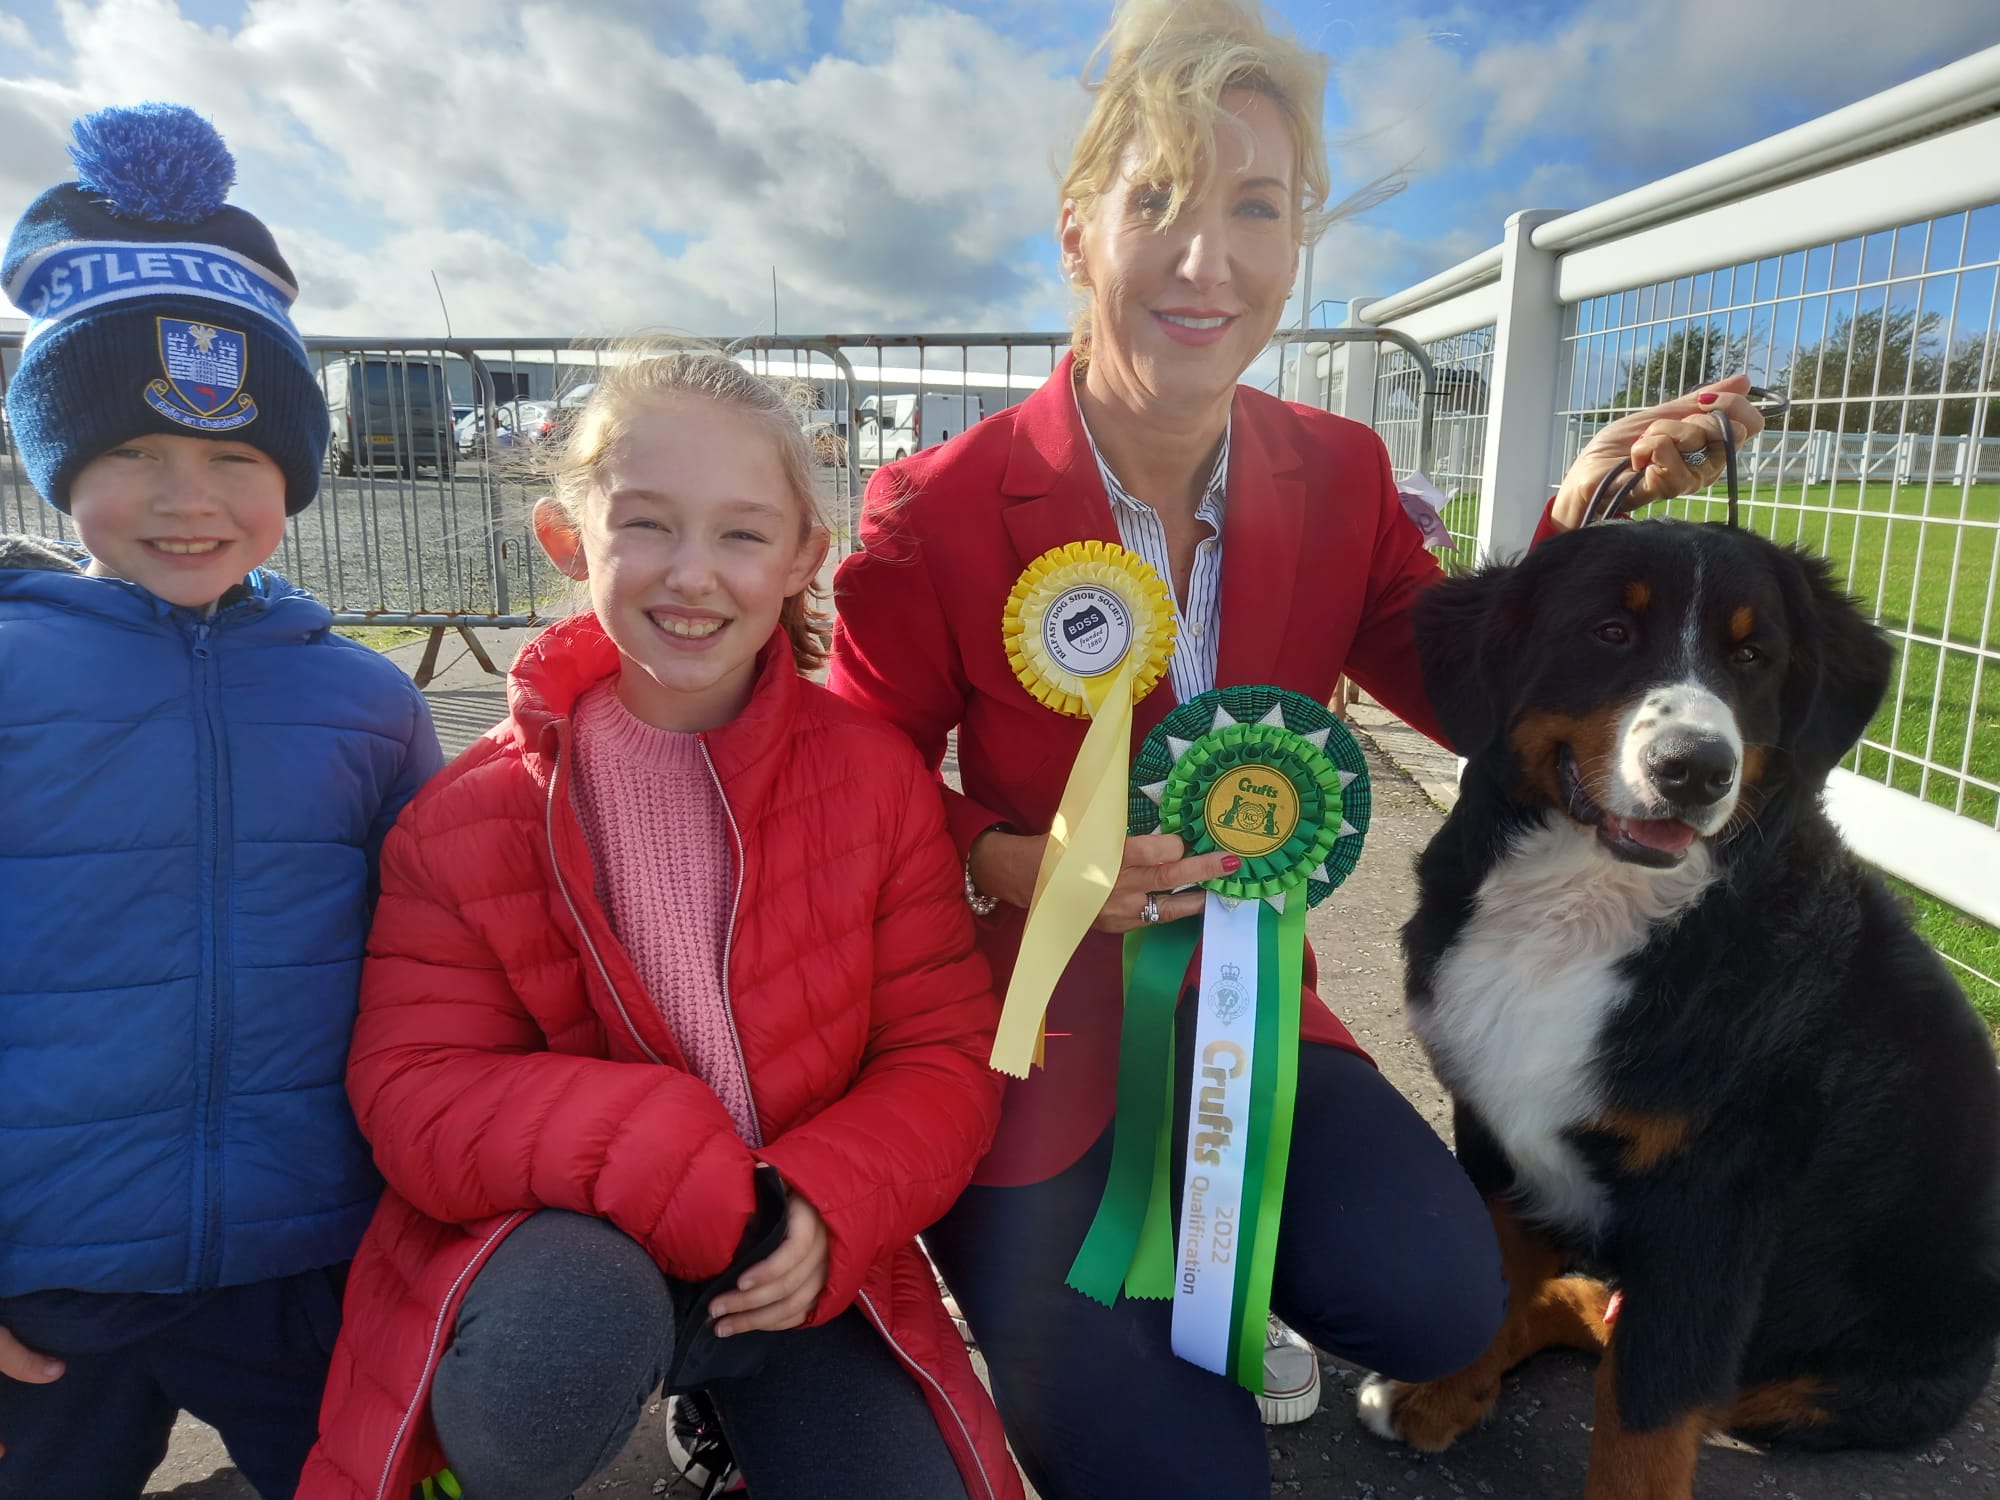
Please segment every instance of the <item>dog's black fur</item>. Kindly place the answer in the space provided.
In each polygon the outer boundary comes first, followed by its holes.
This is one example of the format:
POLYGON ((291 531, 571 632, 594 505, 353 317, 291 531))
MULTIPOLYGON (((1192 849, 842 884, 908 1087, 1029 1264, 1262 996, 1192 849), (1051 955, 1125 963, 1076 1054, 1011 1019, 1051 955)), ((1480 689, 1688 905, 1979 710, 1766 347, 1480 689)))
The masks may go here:
MULTIPOLYGON (((1420 860, 1420 908, 1404 930, 1409 1005, 1419 1030, 1440 965, 1470 921, 1481 884, 1525 831, 1571 814, 1549 755, 1548 725, 1590 721, 1638 698, 1689 651, 1742 730, 1745 793, 1738 815, 1708 842, 1719 876, 1675 921, 1660 925, 1619 970, 1628 995, 1608 1016, 1593 1060, 1606 1112, 1688 1121, 1686 1148, 1637 1170, 1617 1134, 1582 1125, 1572 1138, 1602 1188, 1607 1211, 1594 1233, 1542 1223, 1495 1133, 1454 1088, 1459 1154, 1477 1186, 1624 1290, 1615 1336, 1618 1411, 1631 1431, 1654 1429, 1764 1383, 1807 1378, 1820 1393, 1815 1420, 1781 1435, 1817 1446, 1897 1446, 1928 1441, 1960 1418, 1991 1375, 2000 1325, 2000 1090, 1991 1038, 1896 899, 1842 844, 1819 802, 1825 779, 1868 724, 1889 681, 1891 649, 1813 557, 1725 527, 1646 521, 1555 537, 1515 565, 1495 566, 1428 591, 1415 620, 1427 687, 1446 732, 1469 761, 1459 803, 1420 860), (1688 598, 1704 599, 1695 631, 1666 627, 1688 598)), ((1479 1058, 1435 1058, 1448 1088, 1479 1058)))

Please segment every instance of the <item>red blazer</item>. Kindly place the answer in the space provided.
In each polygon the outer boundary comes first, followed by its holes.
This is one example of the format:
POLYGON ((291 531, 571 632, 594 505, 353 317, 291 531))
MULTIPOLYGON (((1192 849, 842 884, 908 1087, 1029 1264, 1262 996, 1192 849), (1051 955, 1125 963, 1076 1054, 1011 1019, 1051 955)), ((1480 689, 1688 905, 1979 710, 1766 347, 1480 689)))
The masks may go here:
MULTIPOLYGON (((860 550, 840 566, 830 687, 904 728, 929 766, 939 766, 954 727, 963 794, 946 791, 947 820, 960 851, 996 822, 1030 834, 1047 830, 1087 724, 1043 707, 1018 683, 1005 656, 1000 627, 1007 594, 1030 561, 1074 540, 1120 540, 1073 396, 1068 358, 1028 401, 980 422, 949 443, 878 471, 864 501, 860 550)), ((1217 685, 1272 683, 1327 703, 1344 671, 1408 723, 1440 736, 1422 686, 1408 612, 1413 598, 1442 574, 1400 505, 1386 449, 1369 427, 1239 387, 1234 403, 1224 536, 1217 685)), ((1114 936, 1090 933, 1069 966, 1048 1010, 1046 1067, 1008 1086, 999 1134, 974 1181, 1012 1185, 1047 1179, 1075 1162, 1112 1116, 1121 1003, 1121 944, 1114 936)), ((1010 975, 1025 913, 1004 905, 979 933, 1001 988, 1010 975)), ((1305 1039, 1360 1050, 1339 1020, 1309 992, 1302 1027, 1305 1039)), ((1134 747, 1177 703, 1165 679, 1135 708, 1134 747)), ((1305 978, 1311 992, 1317 971, 1309 948, 1305 978)))
POLYGON ((763 1144, 745 1144, 715 1094, 693 1074, 607 919, 568 789, 573 704, 619 669, 619 653, 591 614, 555 625, 524 650, 510 674, 510 716, 440 773, 408 807, 387 842, 349 1068, 348 1091, 389 1187, 354 1261, 314 1449, 298 1492, 302 1500, 397 1500, 441 1464, 427 1398, 466 1287, 506 1234, 535 1209, 558 1208, 604 1217, 638 1240, 669 1275, 698 1282, 724 1269, 750 1220, 755 1162, 768 1161, 821 1212, 831 1244, 828 1278, 811 1323, 857 1306, 917 1380, 972 1497, 1015 1500, 1023 1493, 997 1420, 913 1236, 954 1202, 989 1140, 998 1108, 998 1079, 984 1066, 999 1011, 973 937, 933 784, 899 734, 798 677, 782 630, 763 650, 753 699, 735 721, 701 736, 728 813, 713 854, 730 859, 738 882, 726 981, 763 1144))

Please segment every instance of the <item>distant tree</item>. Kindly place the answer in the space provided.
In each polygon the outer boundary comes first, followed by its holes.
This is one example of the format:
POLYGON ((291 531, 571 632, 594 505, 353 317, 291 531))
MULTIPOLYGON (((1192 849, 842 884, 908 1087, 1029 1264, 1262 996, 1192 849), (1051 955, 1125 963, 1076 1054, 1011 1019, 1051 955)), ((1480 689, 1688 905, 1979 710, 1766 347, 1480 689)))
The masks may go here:
POLYGON ((1975 393, 1992 390, 2000 359, 1990 354, 1984 333, 1963 336, 1946 350, 1937 336, 1944 319, 1938 313, 1875 309, 1844 318, 1815 345, 1800 348, 1777 384, 1797 402, 1823 402, 1801 409, 1790 418, 1793 429, 1970 434, 1977 425, 1983 436, 2000 436, 2000 403, 1975 393), (1942 404, 1927 399, 1943 394, 1942 404), (1905 412, 1905 392, 1911 399, 1905 412))
MULTIPOLYGON (((1954 344, 1947 358, 1946 393, 1993 391, 2000 376, 2000 340, 1989 355, 1988 340, 1982 333, 1964 337, 1954 344)), ((1949 394, 1943 405, 1941 432, 1960 436, 1977 431, 1981 437, 2000 437, 2000 398, 1949 394)))
POLYGON ((1795 403, 1819 401, 1793 418, 1793 427, 1892 432, 1902 426, 1902 397, 1907 387, 1911 394, 1938 393, 1942 359, 1933 337, 1941 320, 1938 314, 1876 308, 1843 318, 1816 344, 1800 348, 1778 381, 1795 403))
POLYGON ((1655 345, 1638 362, 1628 362, 1621 372, 1621 382, 1602 407, 1582 414, 1586 422, 1605 423, 1626 412, 1651 405, 1746 367, 1747 335, 1727 336, 1703 324, 1677 330, 1655 345))

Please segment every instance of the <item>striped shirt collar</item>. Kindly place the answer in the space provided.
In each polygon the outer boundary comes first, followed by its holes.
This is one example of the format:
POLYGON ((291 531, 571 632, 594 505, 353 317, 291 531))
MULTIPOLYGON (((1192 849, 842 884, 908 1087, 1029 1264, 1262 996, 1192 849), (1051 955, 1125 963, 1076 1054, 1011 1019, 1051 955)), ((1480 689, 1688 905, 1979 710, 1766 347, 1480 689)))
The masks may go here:
MULTIPOLYGON (((1222 528, 1233 419, 1232 408, 1215 461, 1196 511, 1197 519, 1207 522, 1219 536, 1222 528)), ((1135 510, 1152 511, 1153 507, 1133 496, 1123 485, 1108 465, 1085 418, 1073 385, 1072 394, 1077 406, 1078 420, 1083 429, 1108 496, 1117 505, 1135 510)))

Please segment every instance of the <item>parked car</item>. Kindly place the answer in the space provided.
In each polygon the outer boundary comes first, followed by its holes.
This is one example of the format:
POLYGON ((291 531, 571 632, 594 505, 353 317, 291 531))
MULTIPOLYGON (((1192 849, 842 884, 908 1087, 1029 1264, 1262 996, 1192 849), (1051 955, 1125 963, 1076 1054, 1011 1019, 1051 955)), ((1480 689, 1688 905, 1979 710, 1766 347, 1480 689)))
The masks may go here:
POLYGON ((871 395, 863 399, 859 413, 861 424, 854 439, 859 465, 870 468, 907 457, 918 450, 943 443, 984 415, 981 395, 929 392, 923 394, 871 395))
POLYGON ((392 355, 328 357, 317 376, 327 401, 332 427, 329 463, 341 476, 386 467, 412 477, 420 465, 431 465, 448 478, 456 455, 445 371, 440 363, 392 355))
POLYGON ((458 423, 455 436, 457 451, 466 457, 490 457, 494 452, 509 450, 521 445, 546 441, 556 428, 555 402, 519 400, 495 406, 492 435, 485 431, 485 412, 476 409, 458 423))

